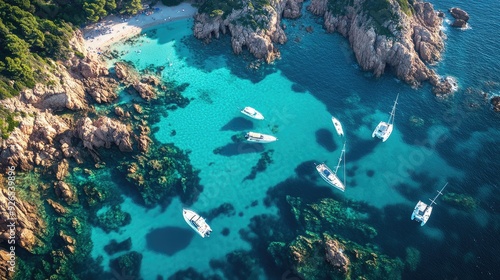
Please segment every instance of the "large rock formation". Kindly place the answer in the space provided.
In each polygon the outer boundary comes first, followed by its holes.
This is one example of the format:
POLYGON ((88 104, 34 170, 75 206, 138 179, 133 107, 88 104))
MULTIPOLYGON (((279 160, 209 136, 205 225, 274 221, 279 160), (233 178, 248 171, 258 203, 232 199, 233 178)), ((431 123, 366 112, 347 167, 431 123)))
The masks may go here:
POLYGON ((490 101, 493 107, 493 110, 496 112, 500 112, 500 96, 496 96, 492 97, 490 101))
MULTIPOLYGON (((42 239, 44 231, 46 227, 45 222, 40 218, 37 207, 23 200, 18 197, 14 197, 15 204, 12 204, 10 198, 12 196, 4 185, 0 185, 0 243, 8 243, 9 238, 14 238, 16 246, 20 246, 30 252, 34 252, 35 249, 43 245, 42 239), (13 217, 17 219, 14 221, 11 218, 13 217), (9 226, 14 223, 14 227, 9 226), (14 210, 10 208, 14 206, 14 210)), ((5 178, 0 178, 3 182, 5 178)), ((12 242, 8 244, 13 244, 12 242)))
POLYGON ((467 26, 467 23, 469 19, 470 18, 468 13, 461 9, 456 7, 454 7, 450 9, 451 16, 452 15, 455 19, 455 20, 452 24, 453 27, 456 27, 463 28, 467 26))
POLYGON ((451 84, 437 75, 433 70, 428 68, 425 64, 436 62, 441 58, 440 54, 444 47, 444 35, 440 30, 442 20, 434 10, 432 4, 423 2, 414 1, 412 5, 405 1, 387 0, 368 1, 362 0, 347 1, 343 4, 338 4, 337 9, 333 9, 328 0, 313 0, 308 8, 313 14, 324 17, 324 24, 327 32, 338 32, 349 40, 359 64, 363 70, 371 71, 377 76, 382 75, 389 66, 398 77, 411 85, 417 86, 423 81, 428 81, 433 85, 435 94, 443 94, 451 92, 451 84), (405 2, 408 6, 403 8, 398 2, 405 2))
POLYGON ((83 141, 84 147, 90 150, 94 150, 101 147, 110 148, 112 144, 117 145, 121 151, 132 151, 131 134, 127 126, 115 120, 113 120, 107 117, 101 117, 94 121, 87 117, 80 120, 77 125, 76 135, 83 141))
POLYGON ((209 40, 213 37, 218 38, 222 32, 224 35, 229 30, 231 36, 231 40, 233 51, 237 54, 241 53, 244 47, 247 47, 250 52, 257 58, 270 62, 280 54, 273 44, 277 43, 282 44, 286 42, 287 38, 284 31, 280 25, 281 17, 296 18, 300 16, 300 11, 302 0, 269 0, 270 5, 253 3, 253 5, 249 5, 248 1, 244 0, 241 6, 225 13, 221 10, 208 11, 210 13, 199 13, 195 15, 194 32, 194 36, 199 39, 209 40))

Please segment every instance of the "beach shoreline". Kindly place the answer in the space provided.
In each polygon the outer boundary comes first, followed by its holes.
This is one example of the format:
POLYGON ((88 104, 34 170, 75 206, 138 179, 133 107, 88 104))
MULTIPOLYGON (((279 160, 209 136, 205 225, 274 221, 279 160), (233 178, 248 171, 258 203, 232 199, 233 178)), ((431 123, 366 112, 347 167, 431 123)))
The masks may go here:
POLYGON ((192 17, 197 12, 197 8, 193 7, 190 3, 183 2, 177 6, 169 7, 159 3, 149 9, 150 13, 146 14, 142 12, 136 15, 127 17, 119 15, 111 15, 104 18, 98 22, 87 26, 81 29, 83 35, 85 48, 89 53, 101 54, 111 45, 125 39, 141 33, 145 29, 170 22, 192 17))

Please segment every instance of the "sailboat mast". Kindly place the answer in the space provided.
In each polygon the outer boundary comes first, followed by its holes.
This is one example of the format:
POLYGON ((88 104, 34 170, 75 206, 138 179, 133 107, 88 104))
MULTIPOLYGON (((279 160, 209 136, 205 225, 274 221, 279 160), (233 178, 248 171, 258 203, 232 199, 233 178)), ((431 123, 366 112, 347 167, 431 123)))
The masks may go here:
POLYGON ((344 168, 343 172, 344 180, 343 184, 344 182, 344 188, 346 185, 346 166, 345 153, 346 155, 345 150, 345 143, 347 142, 344 142, 344 146, 343 148, 344 154, 343 152, 344 160, 344 168))
POLYGON ((448 184, 448 181, 439 192, 438 190, 438 194, 434 197, 435 198, 431 200, 431 204, 428 206, 431 206, 432 204, 436 204, 435 201, 441 194, 442 196, 442 192, 448 184))
POLYGON ((392 109, 390 115, 388 122, 389 124, 393 124, 394 120, 395 112, 398 99, 399 95, 399 93, 398 93, 392 109))
MULTIPOLYGON (((342 160, 343 155, 345 159, 345 141, 343 147, 340 157, 339 155, 339 160, 336 168, 334 173, 337 174, 337 172, 342 160)), ((344 166, 345 168, 345 165, 344 166)))

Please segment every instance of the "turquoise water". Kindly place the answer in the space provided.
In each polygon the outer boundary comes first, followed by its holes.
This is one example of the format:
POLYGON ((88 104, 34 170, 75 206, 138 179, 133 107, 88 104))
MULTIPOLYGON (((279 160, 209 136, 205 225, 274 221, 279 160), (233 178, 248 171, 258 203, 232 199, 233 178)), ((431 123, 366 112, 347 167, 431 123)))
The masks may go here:
MULTIPOLYGON (((414 90, 388 74, 378 79, 359 70, 346 40, 338 35, 326 34, 317 20, 308 14, 295 21, 287 21, 288 44, 280 47, 282 59, 271 65, 255 70, 248 69, 249 55, 236 56, 231 53, 229 38, 225 37, 206 45, 191 36, 192 20, 186 20, 170 23, 141 37, 135 45, 117 45, 116 49, 129 52, 119 59, 131 61, 140 70, 151 66, 166 66, 162 73, 164 80, 190 84, 183 94, 193 101, 185 108, 171 111, 154 126, 156 139, 164 143, 173 143, 182 149, 191 151, 189 155, 192 165, 201 171, 199 175, 204 189, 199 198, 190 208, 199 212, 207 211, 225 203, 233 204, 237 215, 221 215, 209 221, 214 232, 208 240, 193 235, 182 218, 182 204, 177 198, 166 208, 146 209, 126 197, 121 209, 131 214, 133 221, 118 232, 106 233, 96 227, 92 233, 94 257, 102 256, 105 269, 110 259, 120 255, 108 256, 103 248, 111 239, 122 240, 132 237, 132 250, 142 253, 141 277, 154 280, 159 275, 167 278, 180 270, 193 267, 200 273, 222 275, 220 270, 213 269, 210 262, 238 249, 251 250, 253 245, 241 238, 240 230, 247 229, 252 217, 263 214, 279 215, 278 207, 263 204, 269 190, 287 180, 307 179, 302 192, 320 192, 336 199, 363 202, 373 208, 367 217, 380 232, 374 241, 386 255, 403 257, 405 248, 411 246, 421 251, 422 259, 418 270, 404 276, 409 279, 421 279, 425 277, 472 279, 494 279, 500 272, 494 265, 500 261, 497 253, 500 221, 498 215, 498 161, 500 134, 499 116, 490 110, 488 101, 479 93, 500 94, 499 33, 499 22, 494 20, 500 4, 495 2, 487 4, 471 3, 466 9, 471 16, 470 29, 462 31, 444 27, 448 38, 443 61, 434 67, 439 74, 455 76, 461 88, 452 97, 443 100, 433 97, 428 84, 414 90), (427 225, 423 228, 409 219, 416 201, 429 198, 447 181, 451 182, 447 191, 471 195, 479 201, 479 207, 471 212, 460 211, 444 203, 438 203, 427 225), (318 177, 307 176, 296 171, 300 167, 308 173, 314 173, 314 162, 324 162, 334 168, 341 151, 343 139, 337 136, 330 119, 332 114, 343 123, 347 141, 346 174, 338 173, 348 182, 345 194, 331 189, 318 177), (372 139, 371 133, 380 120, 386 120, 397 93, 400 93, 394 132, 385 143, 372 139), (247 131, 256 131, 274 135, 280 139, 276 142, 264 145, 251 145, 232 142, 231 137, 247 131), (253 179, 245 179, 259 160, 262 152, 271 150, 273 162, 253 179), (246 120, 239 112, 244 106, 253 106, 265 115, 265 121, 246 120), (308 34, 302 26, 313 26, 314 32, 308 34), (229 230, 229 235, 220 234, 225 227, 229 230), (417 118, 423 125, 411 123, 417 118)), ((274 279, 286 270, 271 275, 261 266, 257 279, 274 279)), ((434 6, 443 10, 462 3, 456 1, 441 1, 434 6)), ((121 92, 120 103, 131 99, 121 92)))

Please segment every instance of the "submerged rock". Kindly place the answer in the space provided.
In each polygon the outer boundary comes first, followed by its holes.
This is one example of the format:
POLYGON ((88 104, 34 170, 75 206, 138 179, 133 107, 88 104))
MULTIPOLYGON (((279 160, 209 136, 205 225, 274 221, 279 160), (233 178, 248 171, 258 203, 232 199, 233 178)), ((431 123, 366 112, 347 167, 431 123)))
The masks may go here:
POLYGON ((142 260, 143 255, 137 252, 133 251, 123 255, 117 258, 110 261, 110 267, 114 275, 119 275, 127 279, 131 278, 132 279, 140 279, 140 271, 142 260))
POLYGON ((118 242, 114 239, 111 240, 110 243, 105 246, 104 249, 108 255, 112 255, 119 252, 131 250, 132 242, 130 237, 128 238, 121 242, 118 242))
POLYGON ((490 101, 493 107, 493 110, 496 112, 500 112, 500 96, 496 96, 492 97, 490 101))

